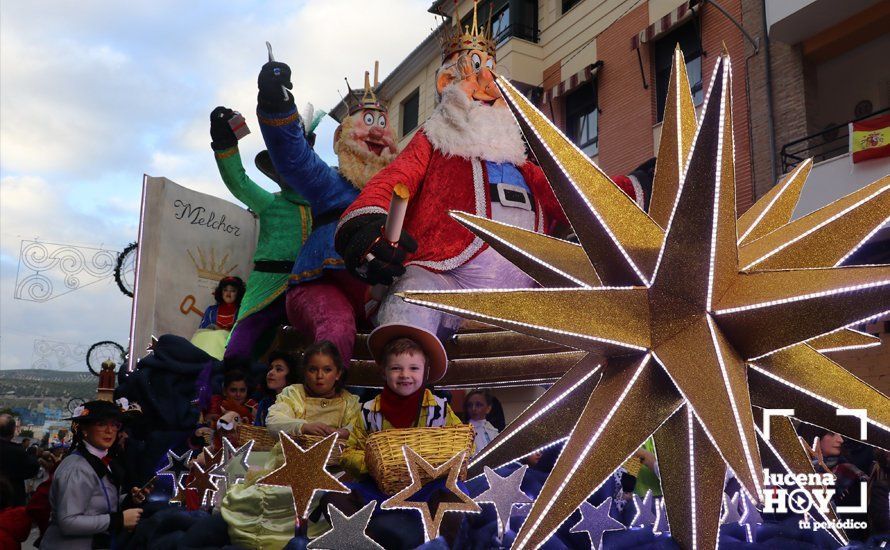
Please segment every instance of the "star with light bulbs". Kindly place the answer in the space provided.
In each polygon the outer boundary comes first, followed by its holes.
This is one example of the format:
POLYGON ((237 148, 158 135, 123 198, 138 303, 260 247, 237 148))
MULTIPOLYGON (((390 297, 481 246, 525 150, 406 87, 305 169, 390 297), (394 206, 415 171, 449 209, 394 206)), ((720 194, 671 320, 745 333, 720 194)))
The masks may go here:
POLYGON ((454 216, 497 250, 511 250, 511 259, 546 286, 540 289, 404 293, 404 299, 590 352, 473 460, 471 476, 484 466, 497 467, 564 436, 570 438, 515 541, 514 548, 537 547, 619 466, 654 432, 672 534, 682 547, 713 544, 719 524, 723 471, 727 465, 755 500, 762 493, 761 444, 752 409, 794 400, 798 417, 846 434, 852 429, 846 419, 829 418, 824 408, 839 404, 870 411, 868 440, 873 444, 890 441, 890 405, 886 397, 849 374, 818 351, 874 343, 869 337, 841 329, 884 314, 890 299, 890 267, 835 267, 888 217, 889 177, 791 224, 787 205, 809 170, 806 164, 780 183, 773 195, 736 220, 730 61, 719 57, 699 124, 680 90, 689 88, 682 62, 675 65, 665 121, 653 193, 652 218, 642 211, 504 79, 497 80, 532 149, 549 179, 579 239, 579 246, 464 214, 454 216))

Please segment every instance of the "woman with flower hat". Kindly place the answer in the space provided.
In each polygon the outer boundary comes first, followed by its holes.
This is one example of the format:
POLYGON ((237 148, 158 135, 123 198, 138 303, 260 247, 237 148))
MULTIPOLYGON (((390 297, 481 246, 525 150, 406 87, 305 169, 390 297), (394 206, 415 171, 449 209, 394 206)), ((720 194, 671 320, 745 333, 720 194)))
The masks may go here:
POLYGON ((77 408, 71 418, 74 437, 70 451, 55 471, 49 497, 52 509, 50 524, 41 542, 41 549, 61 549, 72 550, 111 547, 112 539, 123 530, 133 530, 139 520, 143 510, 135 506, 144 502, 150 489, 132 488, 128 496, 120 492, 121 467, 115 463, 118 437, 124 417, 118 406, 107 401, 90 401, 77 408))

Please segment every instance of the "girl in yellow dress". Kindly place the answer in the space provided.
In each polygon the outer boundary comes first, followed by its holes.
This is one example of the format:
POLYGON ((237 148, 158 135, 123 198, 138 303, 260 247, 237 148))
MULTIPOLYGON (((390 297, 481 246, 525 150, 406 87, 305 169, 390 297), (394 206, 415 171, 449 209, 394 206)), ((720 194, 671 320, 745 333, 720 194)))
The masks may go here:
MULTIPOLYGON (((269 410, 265 426, 274 434, 284 432, 293 437, 304 435, 326 436, 337 431, 339 438, 348 439, 354 427, 360 423, 360 407, 358 398, 343 388, 345 370, 337 348, 330 341, 320 341, 305 350, 302 367, 303 384, 293 384, 282 390, 269 410)), ((248 548, 283 548, 294 535, 294 511, 290 488, 256 485, 255 480, 282 465, 284 460, 279 443, 273 447, 264 469, 258 473, 251 472, 245 482, 231 487, 222 502, 222 514, 229 527, 231 542, 248 548)))

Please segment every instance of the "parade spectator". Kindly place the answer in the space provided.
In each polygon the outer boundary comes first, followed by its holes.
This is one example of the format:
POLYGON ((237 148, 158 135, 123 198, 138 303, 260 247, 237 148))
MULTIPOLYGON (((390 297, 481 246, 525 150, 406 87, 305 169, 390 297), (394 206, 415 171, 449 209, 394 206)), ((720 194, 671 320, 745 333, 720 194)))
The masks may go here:
POLYGON ((121 493, 120 466, 115 463, 118 436, 123 420, 123 414, 115 404, 103 401, 90 401, 76 409, 72 418, 72 430, 74 434, 71 450, 55 471, 49 497, 52 508, 52 519, 39 547, 48 550, 62 548, 73 550, 111 547, 113 537, 125 530, 132 530, 141 518, 141 508, 127 506, 141 504, 147 498, 147 491, 133 487, 128 496, 121 493))
POLYGON ((39 470, 39 465, 36 457, 20 445, 12 441, 15 435, 16 427, 16 420, 11 414, 0 414, 0 462, 3 466, 2 471, 13 489, 10 499, 10 506, 23 506, 26 500, 25 485, 25 480, 36 476, 39 470))
POLYGON ((278 395, 287 387, 298 382, 299 378, 299 367, 291 354, 281 351, 273 351, 268 358, 269 366, 265 376, 264 397, 258 402, 254 422, 255 426, 265 426, 269 409, 275 402, 278 395))
POLYGON ((475 445, 476 453, 480 452, 487 445, 496 437, 499 431, 492 423, 488 421, 487 417, 492 411, 493 401, 493 397, 489 391, 476 389, 468 393, 464 401, 467 423, 473 426, 475 434, 475 445))
POLYGON ((0 548, 7 550, 20 550, 22 542, 26 541, 31 529, 31 522, 23 506, 12 505, 13 493, 13 487, 4 476, 0 473, 0 548))
POLYGON ((873 464, 869 481, 868 520, 869 530, 872 535, 885 534, 890 534, 890 452, 875 447, 874 452, 875 459, 873 464))

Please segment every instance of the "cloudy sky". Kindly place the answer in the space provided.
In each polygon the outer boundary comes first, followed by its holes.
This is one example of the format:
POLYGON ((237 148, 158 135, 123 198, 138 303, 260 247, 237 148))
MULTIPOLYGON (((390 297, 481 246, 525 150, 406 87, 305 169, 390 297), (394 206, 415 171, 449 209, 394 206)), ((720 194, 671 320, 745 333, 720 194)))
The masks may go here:
MULTIPOLYGON (((50 301, 16 300, 17 279, 24 298, 23 283, 31 271, 19 262, 24 240, 118 251, 136 238, 142 175, 165 176, 180 184, 234 201, 219 179, 209 146, 208 113, 217 105, 225 104, 243 112, 254 132, 240 143, 246 159, 263 148, 254 113, 257 71, 266 59, 265 40, 271 41, 277 59, 292 66, 298 106, 309 100, 322 109, 334 106, 344 88, 343 76, 356 83, 377 58, 384 77, 428 34, 435 21, 427 11, 431 0, 318 0, 211 2, 120 2, 87 0, 82 2, 0 2, 0 369, 30 368, 37 359, 35 341, 88 345, 104 339, 127 345, 130 302, 107 276, 67 294, 57 280, 50 301)), ((335 123, 329 118, 319 129, 318 150, 330 163, 336 163, 330 145, 335 123)), ((82 361, 50 356, 51 364, 83 369, 82 361)), ((247 170, 258 183, 266 180, 250 165, 247 170)), ((88 272, 80 273, 80 285, 94 280, 88 272)))

